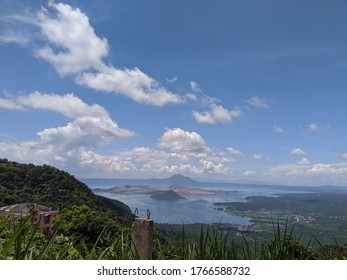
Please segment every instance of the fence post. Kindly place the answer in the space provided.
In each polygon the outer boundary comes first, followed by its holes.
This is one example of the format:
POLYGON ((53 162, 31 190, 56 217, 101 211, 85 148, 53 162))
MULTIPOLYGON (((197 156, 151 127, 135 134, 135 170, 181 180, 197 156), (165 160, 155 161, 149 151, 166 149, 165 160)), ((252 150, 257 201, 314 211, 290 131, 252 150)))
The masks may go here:
POLYGON ((134 258, 142 260, 152 260, 152 254, 153 232, 153 220, 146 218, 135 218, 135 219, 132 225, 132 235, 131 250, 134 258))

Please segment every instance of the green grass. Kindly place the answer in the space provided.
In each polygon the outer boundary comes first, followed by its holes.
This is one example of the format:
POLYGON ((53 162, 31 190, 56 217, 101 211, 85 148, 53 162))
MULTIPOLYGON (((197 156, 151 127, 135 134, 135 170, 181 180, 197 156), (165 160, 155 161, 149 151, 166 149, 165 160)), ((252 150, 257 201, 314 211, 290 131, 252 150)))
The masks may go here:
MULTIPOLYGON (((294 260, 317 259, 347 259, 347 247, 338 244, 328 245, 323 244, 313 236, 309 242, 301 242, 301 236, 294 235, 294 227, 289 227, 287 222, 283 225, 273 222, 273 230, 271 238, 260 242, 243 238, 242 242, 237 241, 228 231, 222 230, 217 226, 201 226, 199 231, 197 231, 195 241, 187 238, 186 227, 182 226, 181 238, 173 241, 162 239, 159 235, 155 235, 153 242, 153 259, 209 260, 294 260), (319 249, 311 248, 312 241, 318 243, 319 249)), ((51 238, 47 239, 41 234, 38 226, 29 218, 22 219, 14 229, 10 231, 10 217, 0 218, 0 259, 33 260, 37 259, 76 260, 129 260, 134 259, 131 249, 131 233, 129 229, 125 229, 119 234, 115 236, 109 233, 102 232, 93 246, 89 247, 81 240, 77 243, 57 241, 56 230, 51 238)))

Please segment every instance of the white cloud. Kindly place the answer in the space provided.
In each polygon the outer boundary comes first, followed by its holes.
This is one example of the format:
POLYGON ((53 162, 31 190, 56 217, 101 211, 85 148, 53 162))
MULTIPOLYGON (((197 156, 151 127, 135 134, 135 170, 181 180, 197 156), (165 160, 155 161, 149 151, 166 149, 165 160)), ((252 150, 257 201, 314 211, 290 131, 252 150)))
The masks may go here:
POLYGON ((23 106, 32 108, 37 109, 49 110, 57 112, 62 114, 70 118, 75 118, 88 115, 99 116, 108 116, 108 112, 101 106, 96 104, 90 105, 85 103, 78 97, 71 93, 63 95, 52 94, 42 93, 36 91, 28 95, 22 95, 17 97, 15 101, 19 106, 23 106))
MULTIPOLYGON (((18 16, 13 16, 10 21, 15 21, 36 26, 40 28, 42 37, 47 41, 44 47, 38 47, 34 52, 37 57, 43 59, 51 64, 60 75, 74 75, 76 83, 95 90, 118 94, 126 96, 137 102, 157 106, 161 106, 171 103, 175 104, 185 102, 183 98, 171 92, 163 87, 159 83, 136 67, 132 69, 119 69, 109 64, 105 64, 103 60, 109 54, 109 47, 107 39, 97 35, 89 20, 88 16, 79 9, 71 7, 69 4, 57 3, 49 0, 47 8, 43 7, 31 19, 18 16)), ((1 39, 0 43, 12 42, 23 43, 17 38, 3 37, 1 39)))
POLYGON ((291 156, 292 155, 300 155, 298 156, 304 155, 308 155, 308 153, 303 150, 299 148, 297 148, 290 151, 291 156))
MULTIPOLYGON (((82 166, 89 169, 99 171, 99 177, 101 172, 105 174, 129 174, 139 176, 149 176, 147 174, 158 175, 178 173, 189 174, 202 174, 208 171, 202 166, 201 168, 190 163, 182 163, 177 155, 144 147, 138 147, 133 149, 120 152, 115 155, 107 156, 102 155, 89 151, 84 151, 81 153, 80 160, 82 166)), ((208 172, 214 172, 210 168, 208 172)))
POLYGON ((106 67, 102 72, 94 73, 83 73, 78 76, 76 80, 78 84, 97 90, 124 95, 137 102, 158 106, 162 106, 171 103, 184 103, 184 99, 160 86, 156 81, 137 68, 131 69, 124 69, 120 70, 113 67, 106 67))
POLYGON ((193 115, 196 121, 200 123, 207 123, 214 124, 220 122, 220 123, 224 123, 231 122, 234 118, 238 118, 242 116, 242 112, 240 109, 228 110, 223 107, 219 105, 214 104, 210 104, 210 111, 200 112, 193 111, 193 115))
POLYGON ((256 173, 256 172, 248 170, 246 170, 246 171, 242 173, 242 175, 247 176, 252 176, 258 173, 256 173))
POLYGON ((229 147, 228 146, 227 151, 236 156, 240 157, 244 157, 244 154, 238 150, 235 149, 231 147, 229 147))
POLYGON ((80 117, 69 123, 66 126, 46 129, 37 133, 41 138, 43 142, 52 144, 65 146, 68 149, 73 149, 76 147, 95 147, 104 144, 109 143, 112 139, 116 138, 129 137, 134 135, 134 133, 125 129, 119 128, 117 124, 109 118, 89 116, 83 116, 85 117, 80 117))
POLYGON ((60 75, 72 74, 76 74, 88 69, 102 69, 103 65, 102 58, 108 54, 108 44, 106 39, 98 37, 90 24, 89 19, 86 15, 77 8, 72 8, 69 4, 57 3, 52 1, 48 3, 48 7, 52 9, 54 13, 50 13, 47 9, 43 8, 37 13, 37 23, 41 29, 43 35, 52 45, 37 50, 37 55, 51 63, 60 75))
POLYGON ((24 109, 22 105, 18 104, 14 101, 13 100, 0 98, 0 108, 3 108, 13 110, 20 110, 24 109))
POLYGON ((176 77, 171 78, 167 78, 166 81, 169 83, 173 83, 178 80, 178 77, 174 76, 176 77))
POLYGON ((263 156, 259 154, 256 153, 252 155, 251 158, 257 160, 262 160, 263 158, 263 156))
POLYGON ((225 168, 222 163, 220 163, 216 164, 212 162, 205 159, 200 159, 199 162, 203 167, 205 172, 209 173, 224 174, 227 172, 228 168, 225 168))
POLYGON ((1 35, 0 36, 0 45, 3 44, 8 44, 13 43, 21 45, 26 45, 29 43, 30 39, 26 36, 25 35, 13 32, 7 32, 1 35))
POLYGON ((335 167, 329 164, 317 164, 315 165, 307 171, 307 174, 310 175, 316 175, 333 176, 338 175, 347 174, 347 167, 335 167))
POLYGON ((198 133, 194 132, 185 131, 180 128, 176 128, 172 129, 167 129, 159 140, 159 146, 163 148, 168 148, 173 152, 184 157, 205 157, 207 152, 209 151, 204 140, 198 133))
POLYGON ((186 99, 189 100, 193 101, 197 101, 198 99, 197 95, 193 93, 186 93, 185 96, 186 99))
POLYGON ((343 153, 345 154, 342 154, 342 158, 345 160, 347 160, 347 153, 343 153))
POLYGON ((286 131, 282 128, 274 126, 275 127, 273 127, 276 132, 279 133, 284 134, 285 132, 286 131))
POLYGON ((190 81, 190 86, 192 91, 197 92, 202 92, 202 90, 199 84, 193 81, 190 81))
POLYGON ((255 96, 256 97, 253 97, 246 101, 249 105, 260 108, 268 108, 269 106, 265 100, 255 96))
POLYGON ((308 159, 304 157, 305 158, 300 159, 302 160, 297 161, 297 163, 295 164, 300 165, 310 165, 311 163, 308 159))
POLYGON ((316 132, 321 131, 322 129, 322 128, 318 126, 318 125, 314 123, 310 123, 307 127, 309 131, 316 132))
POLYGON ((214 124, 215 122, 215 121, 212 116, 210 112, 204 112, 198 113, 200 112, 193 111, 193 116, 198 123, 205 123, 214 124))
POLYGON ((112 120, 108 112, 101 106, 96 104, 90 105, 86 104, 79 98, 71 94, 61 95, 41 93, 36 91, 28 95, 19 96, 13 99, 3 99, 0 103, 9 104, 8 109, 19 109, 30 108, 55 111, 73 120, 65 126, 45 129, 37 133, 43 143, 56 145, 58 147, 63 146, 67 149, 74 149, 82 146, 89 147, 95 147, 107 143, 114 138, 129 137, 134 136, 134 132, 125 129, 119 128, 116 122, 112 120))

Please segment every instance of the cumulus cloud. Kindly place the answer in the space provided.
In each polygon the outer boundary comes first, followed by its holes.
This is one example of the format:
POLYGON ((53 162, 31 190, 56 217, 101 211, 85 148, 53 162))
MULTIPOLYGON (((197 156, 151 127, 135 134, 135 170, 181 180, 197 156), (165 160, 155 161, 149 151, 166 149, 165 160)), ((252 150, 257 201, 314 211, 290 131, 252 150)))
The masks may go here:
POLYGON ((318 175, 333 176, 338 175, 347 174, 347 167, 335 167, 329 164, 317 164, 315 165, 307 171, 307 174, 312 175, 318 175))
MULTIPOLYGON (((53 1, 49 1, 47 6, 42 8, 34 15, 29 20, 29 17, 12 16, 11 21, 15 21, 40 28, 41 36, 46 42, 45 46, 37 47, 34 51, 35 55, 51 64, 54 68, 61 76, 72 75, 79 85, 99 91, 118 94, 126 96, 137 102, 157 106, 162 106, 171 103, 175 104, 184 102, 185 99, 176 94, 171 92, 162 86, 154 79, 149 76, 136 67, 132 69, 122 68, 117 68, 110 64, 105 64, 104 59, 108 56, 110 47, 106 38, 98 36, 90 22, 88 16, 79 9, 63 3, 56 3, 53 1)), ((14 42, 20 44, 24 44, 25 37, 21 38, 13 36, 11 38, 9 34, 0 36, 0 43, 9 43, 14 42)))
POLYGON ((39 164, 55 164, 59 165, 57 155, 61 153, 60 147, 56 147, 53 145, 48 145, 44 143, 35 141, 25 141, 20 143, 10 142, 0 142, 0 156, 8 158, 14 160, 24 162, 29 162, 39 164))
POLYGON ((246 101, 246 103, 247 103, 252 106, 260 108, 268 108, 269 106, 267 102, 265 102, 267 101, 258 97, 255 96, 246 101))
POLYGON ((92 170, 99 169, 100 172, 106 172, 114 174, 118 173, 129 174, 148 174, 148 173, 161 175, 166 174, 180 173, 189 174, 200 174, 207 173, 224 174, 228 169, 221 163, 217 163, 217 164, 205 159, 200 159, 197 166, 192 163, 183 163, 181 157, 174 153, 169 153, 148 148, 149 147, 138 147, 133 149, 119 152, 115 155, 107 156, 102 155, 89 151, 83 151, 80 156, 81 165, 92 170))
POLYGON ((36 51, 37 55, 51 63, 55 68, 57 72, 63 75, 68 74, 76 74, 88 69, 102 69, 103 65, 102 58, 108 54, 108 44, 106 39, 98 37, 90 24, 89 19, 80 9, 71 7, 70 5, 61 3, 55 3, 52 1, 47 4, 53 13, 43 7, 37 14, 37 23, 40 28, 43 35, 52 45, 40 48, 36 51))
POLYGON ((94 147, 108 143, 114 138, 129 137, 134 135, 134 133, 126 129, 119 128, 117 124, 108 117, 104 118, 91 116, 83 116, 85 117, 80 117, 69 123, 65 126, 46 129, 37 133, 45 143, 50 143, 58 145, 64 145, 68 149, 72 149, 75 147, 94 147))
POLYGON ((40 137, 43 143, 52 144, 59 146, 64 146, 69 149, 83 146, 90 147, 94 147, 108 142, 114 138, 129 137, 133 136, 134 132, 118 127, 117 123, 112 120, 105 108, 97 104, 89 105, 83 102, 80 98, 70 94, 62 95, 41 93, 36 91, 28 95, 17 96, 13 99, 3 100, 3 104, 10 104, 7 109, 20 109, 31 108, 43 110, 48 110, 57 112, 73 120, 66 125, 61 127, 48 128, 37 133, 40 137))
POLYGON ((176 128, 172 129, 167 129, 159 140, 159 146, 163 148, 167 148, 173 152, 184 157, 205 157, 209 150, 206 145, 205 141, 198 133, 194 132, 185 131, 180 128, 176 128))
POLYGON ((297 161, 297 163, 295 164, 300 165, 310 165, 311 163, 308 159, 304 157, 305 158, 300 159, 302 160, 297 161))
POLYGON ((307 155, 309 154, 303 150, 299 148, 297 148, 290 151, 291 156, 292 155, 296 155, 300 156, 307 155))
POLYGON ((229 168, 225 168, 222 163, 220 163, 216 164, 212 162, 205 159, 200 159, 199 162, 203 167, 205 172, 210 173, 220 174, 224 174, 228 169, 229 168))
POLYGON ((210 104, 210 111, 206 111, 202 112, 193 111, 193 115, 196 121, 200 123, 205 123, 214 124, 219 122, 220 123, 225 123, 230 122, 235 118, 239 118, 243 115, 241 109, 228 110, 223 107, 224 106, 214 104, 210 104))

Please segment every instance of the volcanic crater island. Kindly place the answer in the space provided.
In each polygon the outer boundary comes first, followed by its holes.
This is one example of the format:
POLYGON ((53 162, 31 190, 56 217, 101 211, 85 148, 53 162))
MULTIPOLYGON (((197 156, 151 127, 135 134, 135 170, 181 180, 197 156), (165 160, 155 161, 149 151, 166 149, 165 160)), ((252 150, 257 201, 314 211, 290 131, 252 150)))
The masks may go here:
MULTIPOLYGON (((138 194, 149 195, 151 198, 159 200, 180 200, 188 198, 186 197, 203 196, 211 196, 215 195, 219 193, 224 193, 239 192, 236 190, 225 191, 223 190, 216 190, 206 189, 195 187, 189 187, 177 184, 173 184, 169 186, 165 186, 165 179, 163 179, 163 185, 152 185, 134 184, 136 185, 128 184, 120 185, 110 188, 97 188, 93 190, 96 192, 101 192, 115 194, 131 195, 138 194)), ((187 177, 180 175, 175 175, 171 177, 170 176, 171 182, 175 182, 179 179, 182 184, 186 184, 181 179, 189 180, 190 186, 192 182, 199 183, 187 177)), ((159 180, 154 183, 160 183, 159 179, 154 180, 159 180)))

